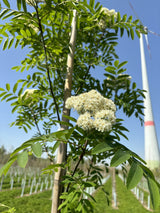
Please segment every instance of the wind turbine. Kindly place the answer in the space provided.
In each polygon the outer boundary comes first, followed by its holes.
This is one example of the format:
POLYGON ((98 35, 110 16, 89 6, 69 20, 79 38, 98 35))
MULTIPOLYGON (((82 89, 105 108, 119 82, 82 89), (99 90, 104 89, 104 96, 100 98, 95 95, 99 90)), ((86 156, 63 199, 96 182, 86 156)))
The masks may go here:
POLYGON ((144 51, 143 40, 143 36, 141 33, 140 38, 140 44, 141 62, 142 76, 143 90, 146 90, 144 102, 144 129, 145 147, 145 160, 147 164, 147 165, 150 169, 154 169, 159 167, 160 165, 160 156, 158 143, 155 126, 153 115, 151 101, 149 87, 147 72, 145 57, 144 51))
MULTIPOLYGON (((143 41, 143 36, 144 35, 140 34, 140 44, 141 64, 142 76, 143 90, 145 90, 146 91, 144 101, 144 129, 145 149, 145 160, 147 164, 147 165, 150 169, 154 169, 160 167, 160 155, 158 142, 157 138, 155 125, 153 115, 151 101, 149 87, 147 72, 145 57, 143 41)), ((150 56, 151 57, 149 44, 147 34, 145 34, 145 38, 146 40, 147 46, 150 56)), ((147 33, 149 32, 155 35, 156 35, 160 36, 159 34, 152 32, 154 31, 149 31, 147 27, 144 27, 144 31, 145 29, 147 33)), ((129 3, 132 9, 136 16, 137 17, 138 17, 133 7, 129 1, 129 3)))

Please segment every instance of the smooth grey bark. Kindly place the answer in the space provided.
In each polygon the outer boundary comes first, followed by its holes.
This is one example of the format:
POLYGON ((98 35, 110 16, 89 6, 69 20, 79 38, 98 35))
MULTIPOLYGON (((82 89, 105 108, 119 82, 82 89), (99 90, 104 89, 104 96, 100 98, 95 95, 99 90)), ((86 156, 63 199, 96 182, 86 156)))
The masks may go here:
MULTIPOLYGON (((66 109, 65 104, 67 98, 71 96, 72 81, 72 77, 74 60, 75 45, 76 39, 76 10, 73 10, 73 17, 71 27, 70 47, 70 53, 68 54, 67 63, 67 71, 64 89, 64 99, 63 110, 62 117, 62 121, 68 122, 68 118, 67 120, 63 115, 65 115, 69 116, 70 114, 70 110, 66 109)), ((53 192, 52 204, 51 213, 57 213, 62 211, 58 211, 58 207, 60 203, 60 196, 63 190, 61 183, 62 178, 65 173, 65 170, 59 167, 58 172, 55 173, 54 181, 53 192)), ((61 143, 58 150, 57 157, 57 164, 61 164, 66 162, 67 148, 67 144, 66 144, 62 142, 61 143)), ((61 130, 64 130, 68 128, 67 126, 61 125, 61 130)))

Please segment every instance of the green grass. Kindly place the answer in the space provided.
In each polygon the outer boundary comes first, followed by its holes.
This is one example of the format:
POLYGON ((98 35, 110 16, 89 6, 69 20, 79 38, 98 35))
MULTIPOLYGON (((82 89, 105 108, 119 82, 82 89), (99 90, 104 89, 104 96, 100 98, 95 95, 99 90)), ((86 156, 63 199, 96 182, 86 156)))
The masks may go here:
POLYGON ((146 210, 141 204, 135 197, 130 190, 127 190, 122 181, 117 176, 116 181, 116 185, 117 197, 118 207, 117 209, 113 209, 112 207, 111 198, 111 178, 108 180, 104 187, 105 190, 109 192, 109 197, 110 205, 108 206, 106 197, 105 193, 101 190, 98 190, 95 194, 96 204, 95 209, 95 213, 136 213, 148 213, 151 211, 146 210))
MULTIPOLYGON (((112 187, 111 178, 107 181, 105 185, 103 190, 101 189, 95 192, 94 196, 96 200, 97 201, 95 206, 94 213, 150 213, 150 211, 146 210, 141 204, 135 197, 130 190, 127 190, 120 178, 116 177, 116 188, 117 194, 118 208, 113 210, 111 201, 112 199, 111 194, 112 196, 111 185, 112 187), (108 202, 109 200, 109 204, 108 206, 108 202)), ((45 191, 37 194, 33 194, 29 196, 20 197, 21 191, 21 189, 12 189, 14 190, 9 190, 0 192, 0 203, 2 203, 6 205, 11 207, 15 207, 16 211, 16 213, 42 213, 46 212, 46 213, 50 212, 51 208, 51 190, 45 191)), ((25 188, 25 194, 30 192, 28 187, 26 190, 25 188)), ((0 212, 2 212, 6 208, 0 207, 0 212)), ((160 211, 160 210, 158 210, 153 213, 159 213, 160 211)))
MULTIPOLYGON (((13 190, 0 192, 0 203, 2 203, 10 207, 15 207, 16 211, 16 213, 42 213, 46 212, 46 213, 51 211, 51 190, 42 192, 37 194, 33 194, 30 196, 19 197, 19 196, 21 193, 21 189, 15 189, 13 190)), ((3 207, 0 207, 0 212, 7 210, 3 207)))

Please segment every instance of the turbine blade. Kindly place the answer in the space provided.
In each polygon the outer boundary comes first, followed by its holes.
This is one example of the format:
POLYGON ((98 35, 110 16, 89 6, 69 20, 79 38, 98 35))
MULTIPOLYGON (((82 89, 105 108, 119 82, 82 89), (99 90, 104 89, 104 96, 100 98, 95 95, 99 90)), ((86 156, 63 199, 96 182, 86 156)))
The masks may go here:
POLYGON ((150 30, 147 30, 154 35, 159 36, 160 36, 160 34, 157 33, 150 30))
POLYGON ((142 26, 143 26, 142 22, 141 21, 134 8, 130 1, 129 0, 129 4, 134 14, 139 21, 142 26))
POLYGON ((150 59, 151 57, 151 51, 149 43, 147 34, 145 34, 145 38, 147 46, 147 50, 148 48, 150 59))

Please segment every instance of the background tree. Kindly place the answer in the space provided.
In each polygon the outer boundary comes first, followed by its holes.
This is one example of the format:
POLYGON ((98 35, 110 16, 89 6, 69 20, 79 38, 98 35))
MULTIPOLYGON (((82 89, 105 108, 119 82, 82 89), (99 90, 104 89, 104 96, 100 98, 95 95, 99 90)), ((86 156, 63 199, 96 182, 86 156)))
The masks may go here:
POLYGON ((6 173, 13 162, 17 161, 21 167, 25 167, 28 160, 28 155, 32 154, 41 158, 42 152, 46 152, 52 164, 47 167, 43 172, 55 172, 55 178, 54 183, 58 182, 57 194, 54 198, 57 206, 52 212, 93 212, 93 201, 84 198, 84 194, 88 196, 93 200, 95 199, 85 192, 86 187, 93 187, 98 188, 101 184, 102 175, 96 163, 102 163, 106 165, 106 158, 111 158, 111 166, 115 167, 126 161, 131 165, 127 181, 127 187, 131 188, 137 185, 143 174, 147 179, 154 208, 158 205, 159 193, 159 185, 156 181, 151 171, 145 166, 145 162, 133 152, 120 143, 123 137, 126 138, 125 131, 129 131, 123 125, 123 120, 119 118, 115 119, 114 114, 116 110, 111 98, 116 105, 117 110, 122 108, 127 117, 134 115, 142 121, 143 110, 142 99, 144 96, 143 91, 136 87, 136 83, 132 83, 130 76, 126 74, 124 66, 128 62, 119 62, 115 49, 118 44, 117 40, 119 36, 123 36, 125 30, 133 40, 135 31, 139 37, 139 33, 144 31, 138 20, 132 21, 132 17, 122 16, 113 10, 109 10, 93 0, 88 1, 45 0, 41 1, 37 0, 17 0, 17 9, 11 8, 9 0, 3 0, 5 8, 1 6, 2 10, 0 17, 3 20, 9 18, 9 21, 0 26, 1 41, 3 41, 3 50, 10 48, 14 45, 15 49, 19 44, 22 48, 28 47, 28 53, 19 66, 12 67, 15 71, 23 71, 35 68, 32 74, 28 75, 26 79, 19 79, 11 90, 9 82, 6 84, 6 88, 1 88, 0 96, 2 100, 11 101, 12 111, 18 113, 16 120, 12 124, 24 129, 27 133, 32 127, 37 127, 37 134, 17 148, 10 156, 8 163, 0 169, 0 174, 6 173), (80 163, 84 161, 84 157, 91 162, 87 173, 79 168, 80 163), (103 81, 99 77, 99 72, 94 78, 91 72, 96 72, 98 66, 104 66, 103 74, 103 81), (69 108, 75 108, 80 115, 78 119, 69 116, 69 108), (54 164, 55 151, 59 148, 61 156, 61 160, 54 164), (110 114, 98 114, 98 108, 103 108, 105 105, 110 114), (54 132, 53 128, 58 123, 61 127, 61 131, 54 132), (70 65, 68 59, 70 55, 74 61, 70 65), (62 183, 63 191, 59 190, 59 181, 62 183), (71 163, 74 159, 75 165, 74 169, 71 168, 71 163), (63 203, 58 207, 59 199, 63 199, 63 203), (100 99, 104 104, 97 104, 100 99), (66 171, 65 177, 61 170, 66 171), (66 98, 68 102, 68 110, 66 104, 66 98), (75 37, 75 28, 76 26, 76 40, 75 37), (86 126, 84 120, 88 122, 86 126), (75 103, 79 103, 78 107, 75 103), (68 99, 71 96, 75 97, 68 99))

